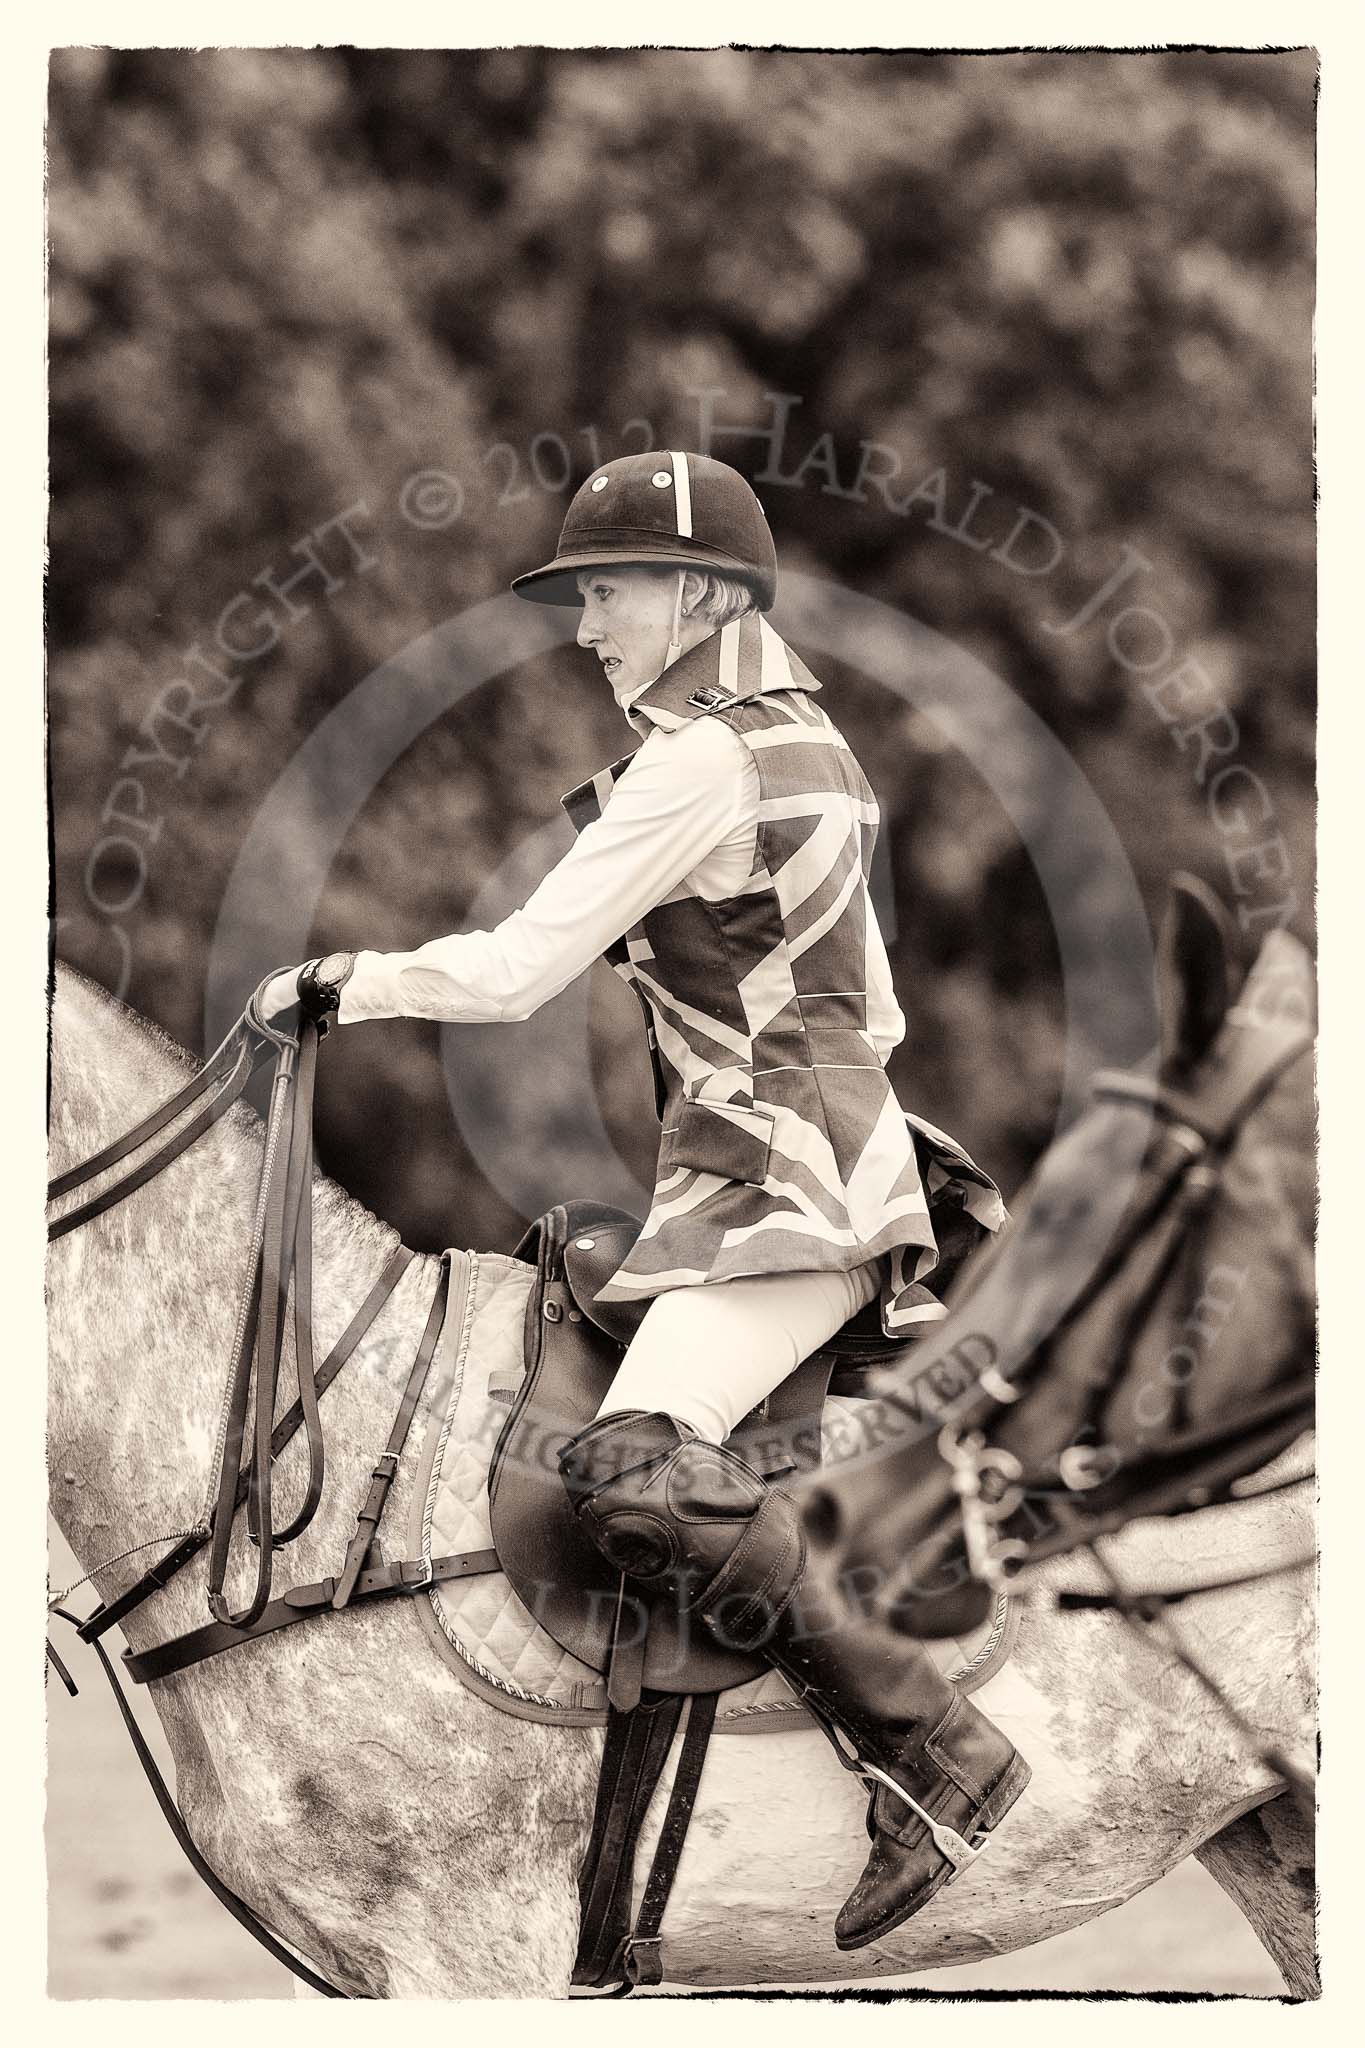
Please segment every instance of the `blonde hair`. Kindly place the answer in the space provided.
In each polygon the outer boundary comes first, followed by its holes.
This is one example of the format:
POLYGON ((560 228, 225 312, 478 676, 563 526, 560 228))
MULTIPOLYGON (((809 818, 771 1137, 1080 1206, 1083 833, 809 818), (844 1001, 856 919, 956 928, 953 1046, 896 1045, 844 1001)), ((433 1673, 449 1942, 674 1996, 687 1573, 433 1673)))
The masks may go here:
POLYGON ((698 570, 693 572, 702 577, 703 590, 686 615, 707 620, 715 630, 757 609, 752 590, 736 578, 715 572, 698 570))

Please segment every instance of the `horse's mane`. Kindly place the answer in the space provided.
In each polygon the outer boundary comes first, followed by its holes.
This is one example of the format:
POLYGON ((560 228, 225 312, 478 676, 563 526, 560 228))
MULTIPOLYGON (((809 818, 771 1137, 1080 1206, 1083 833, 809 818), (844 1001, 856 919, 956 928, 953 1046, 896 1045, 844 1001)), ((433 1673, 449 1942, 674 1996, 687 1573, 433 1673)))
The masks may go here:
POLYGON ((83 970, 57 955, 49 988, 49 1029, 56 1002, 59 975, 64 979, 68 978, 86 992, 96 1006, 115 1013, 119 1022, 146 1040, 152 1049, 187 1073, 196 1069, 202 1062, 153 1020, 134 1009, 83 970))

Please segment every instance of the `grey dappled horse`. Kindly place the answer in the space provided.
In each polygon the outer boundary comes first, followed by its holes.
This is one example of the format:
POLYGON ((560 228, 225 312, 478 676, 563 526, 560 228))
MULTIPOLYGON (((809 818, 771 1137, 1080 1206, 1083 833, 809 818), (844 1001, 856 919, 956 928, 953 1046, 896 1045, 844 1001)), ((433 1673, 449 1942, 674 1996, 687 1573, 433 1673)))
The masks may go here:
MULTIPOLYGON (((589 1830, 601 1733, 514 1720, 465 1689, 434 1653, 409 1600, 320 1617, 156 1683, 151 1691, 173 1755, 180 1805, 207 1860, 274 1930, 348 1994, 387 1997, 562 1997, 578 1937, 576 1874, 589 1830)), ((982 1859, 885 1943, 846 1956, 832 1944, 833 1917, 859 1865, 863 1796, 813 1728, 716 1739, 664 1929, 670 1982, 698 1986, 812 1983, 903 1974, 1017 1949, 1104 1913, 1197 1852, 1246 1914, 1296 1995, 1315 1996, 1310 1825, 1190 1679, 1111 1616, 1028 1611, 1010 1664, 981 1691, 980 1704, 1031 1760, 1034 1782, 982 1859)), ((240 1105, 144 1189, 54 1244, 50 1256, 50 1470, 54 1515, 103 1599, 123 1589, 156 1551, 111 1567, 102 1561, 192 1526, 203 1514, 260 1161, 261 1125, 240 1105)), ((193 1063, 165 1037, 74 971, 59 966, 53 1027, 52 1168, 59 1173, 128 1128, 183 1082, 193 1063)), ((1182 1627, 1239 1712, 1292 1753, 1311 1743, 1314 1702, 1312 1573, 1306 1567, 1189 1605, 1182 1627)), ((329 1479, 321 1510, 278 1565, 281 1584, 334 1572, 433 1298, 437 1261, 420 1257, 324 1401, 329 1479)), ((1137 1583, 1186 1582, 1234 1553, 1244 1568, 1281 1563, 1312 1545, 1311 1487, 1163 1523, 1134 1525, 1111 1544, 1112 1561, 1137 1583)), ((314 1186, 314 1289, 317 1351, 331 1345, 395 1247, 396 1234, 321 1175, 314 1186)), ((206 1566, 202 1556, 124 1624, 135 1650, 204 1622, 206 1566)), ((393 1529, 405 1526, 428 1408, 424 1398, 388 1509, 393 1529)), ((1287 1296, 1310 1223, 1297 1213, 1281 1223, 1286 1252, 1269 1269, 1287 1296)), ((303 1485, 298 1437, 279 1460, 284 1513, 303 1485)), ((1044 1570, 1047 1583, 1083 1584, 1085 1568, 1063 1558, 1044 1570)))

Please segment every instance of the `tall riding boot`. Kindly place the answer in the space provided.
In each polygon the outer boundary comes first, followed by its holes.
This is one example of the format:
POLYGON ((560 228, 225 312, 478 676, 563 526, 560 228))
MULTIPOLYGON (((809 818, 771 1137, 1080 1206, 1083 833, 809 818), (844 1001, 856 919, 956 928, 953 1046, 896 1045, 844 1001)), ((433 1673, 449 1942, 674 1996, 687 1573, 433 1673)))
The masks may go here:
POLYGON ((800 1517, 790 1496, 769 1486, 733 1451, 713 1445, 670 1416, 630 1411, 598 1420, 564 1446, 559 1467, 580 1520, 609 1562, 653 1590, 668 1591, 724 1645, 759 1653, 777 1667, 850 1763, 836 1730, 851 1744, 858 1772, 873 1790, 867 1824, 874 1843, 862 1876, 838 1916, 834 1935, 841 1950, 861 1947, 900 1926, 982 1851, 982 1841, 1028 1785, 1030 1768, 1003 1734, 944 1678, 919 1642, 857 1621, 808 1574, 800 1517))

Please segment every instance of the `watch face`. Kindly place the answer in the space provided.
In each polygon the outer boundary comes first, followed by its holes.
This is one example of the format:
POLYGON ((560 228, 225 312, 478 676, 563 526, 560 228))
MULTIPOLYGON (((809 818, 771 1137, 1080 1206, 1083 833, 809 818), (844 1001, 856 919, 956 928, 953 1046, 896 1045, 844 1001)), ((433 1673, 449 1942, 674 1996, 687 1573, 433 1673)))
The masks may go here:
POLYGON ((351 955, 339 951, 324 957, 320 960, 315 971, 315 979, 322 983, 335 983, 346 975, 351 964, 351 955))

